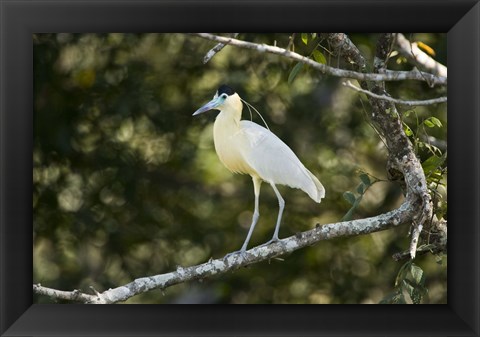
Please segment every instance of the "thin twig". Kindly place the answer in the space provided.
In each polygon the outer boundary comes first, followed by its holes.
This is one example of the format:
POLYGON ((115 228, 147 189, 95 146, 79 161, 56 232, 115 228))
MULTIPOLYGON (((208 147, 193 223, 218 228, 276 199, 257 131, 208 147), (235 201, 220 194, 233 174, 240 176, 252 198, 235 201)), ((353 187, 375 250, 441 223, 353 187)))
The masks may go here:
POLYGON ((423 100, 403 100, 394 98, 384 95, 379 95, 372 92, 355 86, 349 81, 341 83, 345 86, 350 88, 354 90, 375 98, 392 102, 398 104, 409 106, 422 106, 448 102, 447 101, 447 97, 441 97, 433 99, 423 100))
MULTIPOLYGON (((224 43, 219 43, 213 47, 205 56, 203 62, 205 64, 209 62, 211 58, 212 58, 226 46, 226 44, 224 43)), ((233 33, 231 36, 234 38, 235 38, 240 34, 238 33, 233 33)))
MULTIPOLYGON (((296 33, 292 33, 292 34, 289 38, 289 40, 286 50, 289 50, 289 52, 292 48, 294 42, 295 34, 296 33)), ((294 51, 293 49, 292 51, 294 51)))
POLYGON ((63 291, 45 287, 40 284, 33 284, 33 292, 39 295, 44 295, 56 300, 78 301, 85 303, 93 302, 97 296, 83 293, 78 290, 68 291, 63 291))

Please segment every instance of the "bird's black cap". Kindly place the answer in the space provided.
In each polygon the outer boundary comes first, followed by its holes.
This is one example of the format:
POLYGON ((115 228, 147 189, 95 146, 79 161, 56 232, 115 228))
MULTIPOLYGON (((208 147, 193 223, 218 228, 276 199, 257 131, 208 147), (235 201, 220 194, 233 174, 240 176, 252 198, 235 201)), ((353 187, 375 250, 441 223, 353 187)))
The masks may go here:
POLYGON ((221 84, 217 91, 218 95, 225 93, 230 96, 231 95, 235 94, 235 90, 228 86, 224 84, 221 84))

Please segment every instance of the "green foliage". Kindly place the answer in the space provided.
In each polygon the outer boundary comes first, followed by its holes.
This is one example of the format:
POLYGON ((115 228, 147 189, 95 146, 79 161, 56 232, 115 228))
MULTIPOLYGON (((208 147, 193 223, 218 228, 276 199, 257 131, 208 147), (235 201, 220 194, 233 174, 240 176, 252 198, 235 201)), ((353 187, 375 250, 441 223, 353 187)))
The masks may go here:
POLYGON ((315 61, 322 64, 327 64, 327 61, 323 53, 317 49, 313 51, 312 54, 315 61))
POLYGON ((439 119, 435 117, 432 116, 424 120, 423 122, 426 126, 431 128, 436 127, 442 128, 441 127, 443 126, 439 119))
POLYGON ((358 207, 364 195, 371 186, 380 180, 371 181, 369 175, 365 173, 359 175, 361 182, 357 185, 356 190, 357 195, 351 191, 347 191, 343 193, 344 199, 352 205, 351 207, 343 217, 341 221, 346 221, 351 220, 355 211, 358 207))
POLYGON ((405 304, 410 303, 417 304, 421 304, 423 299, 428 295, 428 290, 426 287, 426 279, 423 270, 410 260, 402 265, 397 275, 395 282, 395 288, 393 292, 385 296, 380 302, 380 304, 405 304))
POLYGON ((353 205, 356 201, 356 197, 355 196, 352 192, 348 191, 344 192, 343 196, 349 203, 353 205))
POLYGON ((406 134, 408 137, 413 136, 413 132, 412 130, 407 124, 403 123, 405 135, 406 134))
MULTIPOLYGON (((308 57, 313 59, 317 62, 323 64, 328 64, 325 55, 317 48, 320 48, 320 44, 317 38, 317 34, 315 33, 307 34, 309 33, 301 33, 301 40, 304 45, 310 48, 313 44, 313 48, 310 52, 308 57)), ((302 69, 306 68, 305 64, 301 62, 297 62, 290 72, 288 78, 288 84, 291 84, 300 72, 302 69)))
POLYGON ((302 42, 306 45, 308 44, 308 34, 306 33, 301 33, 301 38, 302 42))
POLYGON ((293 68, 290 73, 288 77, 288 84, 292 84, 293 81, 298 74, 303 68, 304 67, 304 63, 298 62, 293 68))
POLYGON ((446 152, 440 156, 438 156, 434 154, 426 159, 426 160, 422 162, 422 167, 425 173, 426 177, 429 182, 433 182, 434 180, 432 179, 440 180, 442 177, 442 173, 441 169, 443 166, 446 160, 447 156, 447 152, 446 152))
POLYGON ((432 195, 432 199, 434 202, 434 212, 439 219, 447 215, 447 202, 445 193, 447 169, 447 153, 446 149, 443 151, 437 146, 431 143, 431 133, 440 132, 446 135, 446 128, 439 118, 432 116, 427 117, 422 119, 417 110, 408 110, 403 115, 404 120, 410 118, 410 123, 412 127, 408 126, 406 122, 403 122, 405 133, 412 141, 417 155, 422 159, 421 161, 428 187, 432 195))
MULTIPOLYGON (((423 117, 422 111, 412 110, 408 110, 402 114, 404 130, 405 134, 409 137, 413 144, 416 154, 420 157, 422 166, 424 172, 428 187, 432 196, 434 212, 438 219, 445 217, 447 213, 447 205, 445 192, 447 167, 446 165, 447 153, 446 149, 443 151, 438 147, 431 143, 431 132, 441 133, 443 139, 446 134, 446 128, 439 118, 433 116, 423 117)), ((401 267, 396 278, 394 291, 386 296, 380 303, 391 304, 403 304, 407 303, 420 304, 428 293, 428 289, 425 283, 425 272, 410 260, 401 267)), ((441 256, 435 254, 435 260, 437 264, 441 265, 443 260, 441 256)), ((428 241, 417 249, 426 249, 430 246, 428 241)))

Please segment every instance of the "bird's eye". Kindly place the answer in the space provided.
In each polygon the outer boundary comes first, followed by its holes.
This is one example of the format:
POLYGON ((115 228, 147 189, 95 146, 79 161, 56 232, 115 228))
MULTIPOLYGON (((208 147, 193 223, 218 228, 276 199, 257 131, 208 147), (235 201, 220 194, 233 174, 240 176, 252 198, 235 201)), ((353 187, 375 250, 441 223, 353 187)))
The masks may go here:
POLYGON ((225 95, 224 93, 222 96, 223 99, 226 99, 227 97, 226 93, 225 95))

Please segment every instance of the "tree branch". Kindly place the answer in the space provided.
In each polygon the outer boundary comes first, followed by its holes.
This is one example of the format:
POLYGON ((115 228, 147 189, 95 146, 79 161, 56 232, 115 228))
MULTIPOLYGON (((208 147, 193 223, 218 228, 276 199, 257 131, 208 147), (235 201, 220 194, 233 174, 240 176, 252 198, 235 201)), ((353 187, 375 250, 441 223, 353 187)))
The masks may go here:
POLYGON ((441 97, 433 99, 416 101, 418 100, 406 100, 396 99, 389 96, 376 94, 370 91, 359 88, 353 85, 350 81, 348 81, 341 83, 345 86, 354 90, 365 94, 374 98, 384 100, 398 104, 409 106, 422 106, 448 102, 447 101, 447 97, 441 97))
MULTIPOLYGON (((412 216, 412 220, 413 230, 411 234, 410 253, 411 259, 415 258, 419 237, 425 222, 431 217, 432 211, 432 204, 423 169, 403 128, 402 122, 394 104, 371 97, 370 99, 373 110, 372 119, 384 131, 389 149, 389 158, 393 169, 396 169, 403 174, 406 186, 407 199, 410 200, 418 206, 412 216)), ((395 34, 385 33, 378 38, 375 60, 374 64, 376 71, 383 72, 386 67, 386 60, 390 54, 395 34)), ((384 83, 373 85, 373 90, 386 95, 384 83)))
POLYGON ((383 74, 377 73, 365 73, 336 68, 323 64, 317 62, 309 58, 288 50, 279 47, 263 44, 259 44, 240 40, 229 37, 224 37, 206 33, 189 33, 192 35, 198 36, 205 39, 242 48, 251 49, 261 53, 269 53, 283 56, 290 59, 306 64, 317 70, 329 75, 337 77, 349 78, 364 81, 390 81, 413 80, 425 81, 434 85, 447 85, 447 78, 437 76, 427 73, 423 73, 417 70, 407 71, 387 71, 383 74))
POLYGON ((411 43, 403 34, 399 33, 396 36, 395 42, 396 48, 400 54, 406 58, 409 62, 413 64, 422 70, 427 71, 437 76, 447 77, 447 67, 433 59, 428 55, 421 50, 416 43, 411 43))
POLYGON ((333 49, 335 55, 342 56, 348 63, 355 64, 357 69, 362 73, 366 73, 366 62, 363 56, 345 33, 333 33, 329 34, 325 33, 322 33, 321 36, 327 39, 329 44, 333 49))
MULTIPOLYGON (((226 45, 225 43, 219 43, 211 49, 205 56, 203 60, 204 65, 205 64, 209 62, 211 58, 213 58, 217 53, 223 49, 226 45)), ((236 38, 239 34, 240 33, 233 33, 231 37, 236 38)))
POLYGON ((136 295, 155 289, 165 289, 176 284, 226 273, 248 265, 268 260, 275 257, 293 252, 302 248, 316 244, 323 240, 327 240, 340 237, 354 236, 376 232, 404 224, 409 223, 415 206, 406 201, 398 209, 373 217, 343 222, 319 225, 308 231, 298 233, 292 236, 266 246, 260 246, 248 250, 244 256, 238 254, 232 255, 227 258, 211 260, 205 263, 188 267, 179 267, 174 271, 169 273, 140 278, 128 284, 93 295, 82 293, 77 290, 71 292, 57 290, 34 284, 33 291, 37 294, 49 296, 53 299, 69 300, 95 304, 110 304, 124 301, 136 295))
POLYGON ((44 295, 56 300, 60 300, 77 301, 85 303, 88 303, 94 300, 96 296, 82 293, 78 290, 68 291, 63 291, 45 287, 41 286, 41 284, 33 284, 33 292, 39 295, 44 295))
MULTIPOLYGON (((387 172, 399 173, 404 178, 407 201, 416 207, 411 215, 413 230, 409 252, 412 260, 415 256, 419 237, 425 222, 432 218, 432 204, 424 172, 410 142, 403 129, 403 125, 395 106, 392 102, 383 99, 386 94, 383 82, 359 81, 362 88, 382 97, 382 99, 368 95, 371 108, 370 118, 384 137, 388 151, 387 172)), ((380 35, 377 44, 374 66, 375 71, 381 73, 389 73, 386 69, 386 60, 391 52, 392 44, 395 34, 386 33, 380 35)), ((333 33, 327 34, 328 41, 338 46, 338 51, 347 61, 350 59, 363 60, 361 53, 349 40, 345 34, 333 33)), ((354 64, 359 70, 365 69, 359 61, 354 64)))

